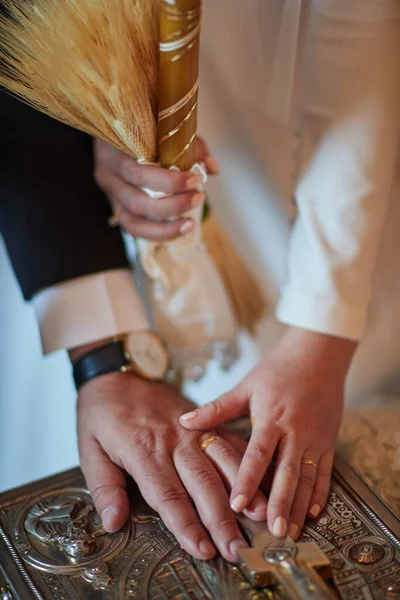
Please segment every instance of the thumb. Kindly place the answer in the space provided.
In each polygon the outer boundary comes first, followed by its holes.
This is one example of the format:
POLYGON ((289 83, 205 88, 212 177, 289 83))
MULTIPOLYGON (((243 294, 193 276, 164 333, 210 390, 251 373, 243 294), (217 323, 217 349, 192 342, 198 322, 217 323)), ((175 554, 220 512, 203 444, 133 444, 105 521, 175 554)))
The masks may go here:
POLYGON ((206 404, 200 407, 195 410, 185 414, 179 418, 181 425, 188 429, 195 430, 200 430, 211 429, 231 420, 242 416, 248 413, 248 398, 243 386, 239 385, 232 390, 224 394, 214 401, 206 404))
POLYGON ((118 531, 125 523, 129 515, 129 503, 126 491, 126 480, 123 471, 113 463, 95 439, 91 438, 86 440, 80 447, 80 459, 82 470, 84 474, 87 486, 91 495, 96 509, 101 518, 103 527, 107 532, 112 533, 118 531))

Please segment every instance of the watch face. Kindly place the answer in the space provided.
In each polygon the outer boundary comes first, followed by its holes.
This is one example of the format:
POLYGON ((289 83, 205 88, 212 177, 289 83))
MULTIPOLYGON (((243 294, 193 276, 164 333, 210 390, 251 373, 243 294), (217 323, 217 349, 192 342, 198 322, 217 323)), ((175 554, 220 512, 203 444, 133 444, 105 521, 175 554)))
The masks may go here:
POLYGON ((162 379, 166 372, 168 365, 168 354, 165 348, 159 339, 152 333, 147 330, 142 332, 135 332, 131 334, 126 338, 125 345, 126 350, 129 354, 132 361, 139 373, 148 378, 153 379, 162 379))

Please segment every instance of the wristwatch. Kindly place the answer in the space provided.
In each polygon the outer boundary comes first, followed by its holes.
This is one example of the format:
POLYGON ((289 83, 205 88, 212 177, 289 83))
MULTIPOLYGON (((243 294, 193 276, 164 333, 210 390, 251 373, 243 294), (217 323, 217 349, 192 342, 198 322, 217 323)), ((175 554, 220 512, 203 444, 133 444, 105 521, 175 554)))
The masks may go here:
POLYGON ((169 357, 166 349, 159 338, 153 333, 149 331, 135 331, 121 338, 89 352, 78 360, 73 368, 73 376, 77 390, 89 380, 111 372, 120 371, 124 373, 133 372, 146 379, 153 381, 162 381, 168 369, 169 357))

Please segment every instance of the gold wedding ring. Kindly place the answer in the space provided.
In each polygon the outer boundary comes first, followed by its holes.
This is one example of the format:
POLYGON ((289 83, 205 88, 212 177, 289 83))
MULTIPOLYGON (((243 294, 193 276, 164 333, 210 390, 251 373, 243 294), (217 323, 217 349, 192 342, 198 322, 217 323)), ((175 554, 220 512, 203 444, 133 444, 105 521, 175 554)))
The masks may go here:
POLYGON ((212 443, 218 439, 218 436, 214 435, 210 435, 212 436, 207 437, 199 444, 202 451, 205 452, 206 448, 212 443))
POLYGON ((319 469, 318 468, 317 464, 310 459, 303 459, 301 462, 301 464, 311 465, 317 469, 319 469))
POLYGON ((114 228, 120 225, 120 219, 124 211, 125 210, 123 210, 118 213, 118 214, 110 216, 107 220, 108 224, 111 228, 114 228))
POLYGON ((256 418, 255 417, 251 417, 250 419, 251 427, 254 428, 256 420, 256 418))

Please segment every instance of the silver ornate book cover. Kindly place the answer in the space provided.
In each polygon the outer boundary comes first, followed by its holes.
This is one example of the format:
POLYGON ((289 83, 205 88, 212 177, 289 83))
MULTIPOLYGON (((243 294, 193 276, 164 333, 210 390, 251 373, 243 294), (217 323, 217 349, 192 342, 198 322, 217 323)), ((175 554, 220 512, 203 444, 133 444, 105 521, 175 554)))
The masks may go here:
MULTIPOLYGON (((181 549, 155 513, 147 506, 134 486, 131 491, 132 507, 130 520, 122 531, 112 535, 104 532, 79 469, 75 469, 0 495, 0 599, 5 600, 57 599, 152 600, 175 599, 179 600, 244 599, 272 599, 336 597, 310 593, 297 595, 290 582, 254 588, 247 571, 218 559, 206 563, 193 559, 181 549)), ((317 521, 308 523, 300 539, 299 550, 312 547, 323 552, 334 578, 336 592, 342 600, 400 599, 400 522, 396 516, 361 480, 343 459, 338 456, 328 505, 317 521)))

